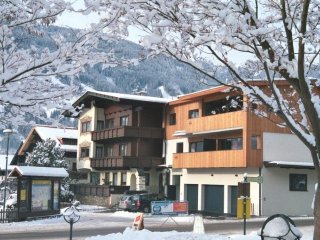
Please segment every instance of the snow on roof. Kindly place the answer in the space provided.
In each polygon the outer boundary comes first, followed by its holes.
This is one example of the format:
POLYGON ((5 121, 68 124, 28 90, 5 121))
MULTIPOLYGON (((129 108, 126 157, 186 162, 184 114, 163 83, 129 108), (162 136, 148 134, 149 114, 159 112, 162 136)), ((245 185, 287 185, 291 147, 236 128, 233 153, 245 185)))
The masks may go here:
MULTIPOLYGON (((0 155, 0 168, 1 170, 5 170, 6 162, 6 155, 0 155)), ((9 170, 13 169, 14 166, 10 165, 9 165, 13 157, 13 155, 8 155, 8 168, 9 170)))
POLYGON ((52 126, 36 126, 35 129, 41 138, 42 139, 44 140, 49 138, 57 140, 58 139, 62 138, 77 139, 78 135, 78 133, 77 129, 73 128, 59 128, 52 126))
POLYGON ((74 104, 74 105, 78 105, 79 101, 80 101, 88 95, 94 95, 98 97, 104 97, 108 98, 108 97, 112 100, 116 101, 120 101, 121 99, 125 99, 130 100, 147 102, 162 103, 166 103, 170 101, 170 99, 161 98, 157 97, 145 96, 130 94, 117 93, 109 92, 104 92, 92 90, 88 91, 79 98, 78 99, 74 104))
POLYGON ((284 167, 291 167, 310 168, 314 168, 314 164, 311 162, 296 162, 280 161, 273 161, 269 162, 265 162, 266 167, 267 166, 284 167))
POLYGON ((61 145, 61 150, 69 152, 77 152, 77 145, 61 145))
POLYGON ((43 167, 25 166, 16 166, 9 175, 9 177, 12 176, 17 176, 16 174, 18 174, 18 176, 35 176, 52 177, 61 177, 63 178, 68 176, 68 175, 67 171, 63 168, 47 167, 43 167))

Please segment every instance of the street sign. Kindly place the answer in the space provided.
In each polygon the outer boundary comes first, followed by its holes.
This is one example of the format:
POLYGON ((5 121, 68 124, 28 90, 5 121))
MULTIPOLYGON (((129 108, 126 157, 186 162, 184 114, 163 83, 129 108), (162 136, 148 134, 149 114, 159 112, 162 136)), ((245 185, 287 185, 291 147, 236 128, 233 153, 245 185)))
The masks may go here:
POLYGON ((262 182, 263 184, 263 177, 262 176, 259 176, 255 177, 248 177, 246 178, 247 182, 256 182, 261 184, 262 182))

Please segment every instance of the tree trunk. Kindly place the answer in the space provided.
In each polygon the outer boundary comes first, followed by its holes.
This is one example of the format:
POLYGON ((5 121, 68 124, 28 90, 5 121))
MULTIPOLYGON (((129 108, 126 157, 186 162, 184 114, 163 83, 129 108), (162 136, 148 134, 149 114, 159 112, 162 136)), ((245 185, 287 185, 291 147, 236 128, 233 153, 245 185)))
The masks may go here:
POLYGON ((315 194, 314 209, 314 235, 313 239, 316 240, 320 240, 320 184, 318 181, 318 186, 315 194))

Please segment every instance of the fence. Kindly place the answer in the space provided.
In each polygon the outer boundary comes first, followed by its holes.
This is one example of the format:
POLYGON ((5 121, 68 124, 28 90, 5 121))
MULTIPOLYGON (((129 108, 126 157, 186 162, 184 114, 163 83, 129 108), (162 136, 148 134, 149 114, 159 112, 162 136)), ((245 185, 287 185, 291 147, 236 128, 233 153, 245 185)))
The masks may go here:
POLYGON ((4 223, 9 222, 18 221, 18 214, 17 209, 5 209, 7 210, 0 209, 0 223, 4 223))
POLYGON ((71 192, 72 190, 74 194, 76 194, 84 196, 92 196, 105 197, 109 197, 111 193, 112 194, 122 194, 127 190, 129 190, 129 186, 116 186, 100 185, 80 184, 71 184, 70 186, 71 192))

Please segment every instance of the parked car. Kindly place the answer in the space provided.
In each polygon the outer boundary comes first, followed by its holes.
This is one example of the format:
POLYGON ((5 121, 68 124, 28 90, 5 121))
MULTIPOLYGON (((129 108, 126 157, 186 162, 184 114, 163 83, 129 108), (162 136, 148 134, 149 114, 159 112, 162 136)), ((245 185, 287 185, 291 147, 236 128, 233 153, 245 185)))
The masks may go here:
POLYGON ((132 198, 130 210, 136 212, 140 212, 149 213, 151 209, 151 202, 153 201, 164 200, 160 198, 159 198, 158 194, 153 194, 144 193, 140 194, 136 194, 132 196, 132 198))
POLYGON ((132 199, 133 195, 123 195, 120 199, 118 206, 119 209, 123 210, 130 211, 132 206, 132 199))

